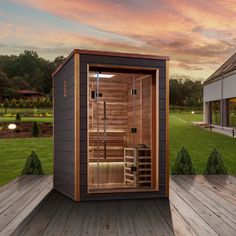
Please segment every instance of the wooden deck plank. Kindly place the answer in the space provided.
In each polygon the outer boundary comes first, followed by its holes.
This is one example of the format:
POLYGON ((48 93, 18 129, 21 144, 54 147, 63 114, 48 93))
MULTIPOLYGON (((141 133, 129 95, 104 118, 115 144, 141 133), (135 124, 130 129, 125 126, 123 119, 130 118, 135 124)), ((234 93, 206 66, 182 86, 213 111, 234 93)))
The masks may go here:
POLYGON ((86 202, 83 202, 79 203, 75 203, 75 204, 66 224, 63 232, 62 235, 72 236, 81 235, 81 233, 84 223, 84 221, 88 214, 88 210, 89 206, 90 203, 86 202))
POLYGON ((32 217, 31 221, 26 224, 24 228, 20 231, 16 232, 16 235, 21 235, 28 236, 36 234, 34 235, 41 235, 44 230, 54 215, 57 209, 61 203, 63 196, 60 194, 54 191, 52 191, 47 199, 40 204, 43 206, 41 206, 39 211, 33 216, 32 217))
POLYGON ((207 176, 207 179, 211 179, 210 180, 209 182, 213 181, 216 184, 220 186, 225 188, 230 191, 233 196, 236 196, 236 185, 231 182, 230 183, 227 179, 223 178, 222 177, 217 175, 214 176, 210 175, 212 176, 207 176))
POLYGON ((191 236, 196 236, 196 235, 192 229, 185 220, 179 213, 175 207, 171 204, 170 205, 172 218, 174 234, 176 236, 184 236, 182 235, 191 236))
POLYGON ((218 235, 199 215, 183 200, 181 196, 180 196, 172 189, 172 185, 171 184, 170 195, 170 200, 171 202, 177 210, 178 212, 185 220, 197 236, 198 235, 218 235))
MULTIPOLYGON (((16 227, 20 225, 22 223, 23 219, 25 219, 40 203, 48 194, 52 189, 52 183, 50 182, 44 187, 46 188, 41 189, 41 190, 34 198, 30 198, 29 197, 30 201, 27 205, 27 207, 23 207, 23 210, 19 212, 17 216, 12 219, 2 231, 3 235, 9 235, 13 232, 15 231, 16 227)), ((21 208, 20 206, 18 209, 21 208)))
POLYGON ((190 178, 186 178, 183 176, 176 176, 174 179, 174 181, 178 183, 181 186, 188 192, 191 194, 214 213, 214 215, 218 217, 227 224, 233 229, 236 229, 236 218, 232 215, 226 210, 217 202, 211 199, 206 195, 201 192, 191 181, 189 184, 188 179, 190 178))
POLYGON ((188 176, 184 177, 183 175, 182 178, 184 178, 185 181, 189 182, 189 184, 194 186, 195 189, 206 196, 209 201, 212 201, 216 203, 220 208, 224 208, 221 210, 225 210, 229 215, 229 217, 236 218, 236 215, 235 206, 221 196, 220 196, 215 192, 213 192, 206 187, 202 185, 198 182, 188 176))
MULTIPOLYGON (((204 235, 236 235, 236 212, 234 186, 235 188, 236 178, 233 176, 209 176, 205 179, 203 176, 171 176, 170 202, 166 199, 121 200, 119 201, 108 201, 86 202, 76 203, 56 191, 52 191, 44 201, 42 201, 52 187, 52 177, 46 181, 47 177, 42 181, 35 184, 28 182, 25 187, 21 186, 24 190, 20 189, 16 189, 16 182, 12 182, 9 187, 4 187, 2 193, 6 191, 11 192, 10 197, 15 191, 6 190, 13 187, 18 193, 24 191, 24 193, 19 199, 16 195, 13 199, 18 199, 6 209, 10 211, 3 220, 7 223, 2 232, 6 235, 14 229, 15 225, 20 225, 13 235, 93 235, 121 235, 175 235, 180 236, 185 235, 189 236, 204 235), (26 187, 29 191, 25 191, 26 187), (229 195, 226 199, 225 195, 229 195)), ((33 183, 38 182, 34 178, 33 183)))
MULTIPOLYGON (((23 177, 25 178, 20 180, 22 180, 16 189, 12 190, 14 191, 10 193, 9 194, 7 197, 8 192, 7 191, 3 192, 6 194, 4 199, 0 201, 0 215, 5 214, 4 212, 14 203, 23 196, 31 189, 41 181, 45 177, 41 177, 37 178, 36 176, 30 176, 27 178, 28 177, 23 177)), ((10 191, 12 191, 11 189, 10 191)))
POLYGON ((87 212, 87 214, 85 217, 84 222, 80 235, 94 235, 94 236, 98 235, 100 222, 99 213, 99 211, 103 209, 100 209, 100 206, 98 203, 99 202, 91 202, 89 205, 87 212))
POLYGON ((227 180, 227 182, 228 180, 230 184, 232 184, 236 185, 236 176, 234 175, 235 176, 229 175, 222 175, 221 177, 227 180))
POLYGON ((151 235, 149 236, 155 235, 153 228, 151 224, 147 218, 146 217, 146 213, 145 215, 143 207, 139 200, 130 200, 132 201, 127 201, 127 210, 129 214, 129 217, 132 219, 136 235, 140 236, 143 235, 151 235))
POLYGON ((191 176, 189 177, 194 178, 194 180, 199 182, 203 186, 204 186, 213 192, 217 193, 217 195, 221 196, 225 199, 227 200, 234 205, 236 205, 236 196, 232 195, 230 191, 226 189, 221 187, 221 186, 216 184, 212 181, 208 181, 210 180, 206 177, 202 176, 191 176))
MULTIPOLYGON (((30 211, 32 210, 31 206, 28 206, 34 198, 36 198, 49 183, 51 184, 52 182, 51 178, 42 177, 41 179, 30 192, 29 190, 28 193, 24 195, 13 203, 7 210, 2 218, 0 222, 0 232, 3 231, 6 226, 9 225, 12 220, 17 217, 17 216, 25 207, 26 211, 30 211)), ((42 198, 38 198, 39 202, 43 199, 42 198)), ((48 194, 49 189, 45 193, 45 195, 48 194)), ((43 197, 45 197, 43 191, 42 196, 43 197)))
POLYGON ((173 230, 173 226, 172 221, 170 225, 163 216, 167 210, 168 211, 170 212, 170 207, 168 203, 168 206, 163 210, 162 214, 158 208, 156 203, 155 200, 140 200, 146 214, 146 217, 149 221, 152 226, 155 235, 174 235, 173 230))
MULTIPOLYGON (((8 183, 4 185, 0 186, 0 194, 7 189, 10 188, 18 182, 19 178, 23 177, 21 176, 18 177, 8 183)), ((1 200, 1 196, 0 198, 1 200)))
POLYGON ((116 209, 115 209, 117 217, 118 225, 118 231, 119 235, 128 235, 132 236, 136 235, 135 230, 132 219, 129 216, 129 212, 128 214, 127 208, 128 204, 127 201, 117 201, 116 205, 116 209))
POLYGON ((33 176, 20 176, 17 181, 12 184, 6 185, 7 186, 0 194, 0 207, 1 207, 8 201, 9 201, 16 195, 25 188, 26 188, 28 183, 30 182, 35 178, 37 177, 33 176))
POLYGON ((182 186, 177 183, 175 178, 171 183, 171 187, 176 193, 180 195, 180 193, 182 197, 185 201, 205 222, 205 224, 207 224, 218 233, 221 235, 226 235, 231 236, 236 234, 236 232, 231 226, 227 224, 217 215, 199 200, 182 186))
MULTIPOLYGON (((42 233, 41 235, 47 235, 54 236, 61 235, 64 230, 65 224, 66 226, 67 221, 75 203, 74 202, 74 201, 66 197, 64 197, 60 203, 59 207, 57 207, 57 209, 54 215, 49 222, 49 223, 42 233)), ((50 208, 51 210, 51 207, 50 208)))
POLYGON ((118 235, 118 229, 117 220, 115 212, 115 206, 116 202, 114 201, 109 201, 107 202, 101 202, 100 205, 100 214, 99 218, 100 218, 99 230, 98 235, 101 236, 110 236, 108 235, 114 236, 118 235))

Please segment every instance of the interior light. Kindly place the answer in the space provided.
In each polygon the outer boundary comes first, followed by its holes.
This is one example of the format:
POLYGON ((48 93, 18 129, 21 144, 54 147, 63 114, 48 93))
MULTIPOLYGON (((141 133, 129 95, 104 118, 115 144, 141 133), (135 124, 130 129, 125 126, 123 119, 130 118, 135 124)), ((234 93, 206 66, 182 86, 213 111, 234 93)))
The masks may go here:
MULTIPOLYGON (((98 76, 99 74, 99 78, 111 78, 115 75, 109 74, 100 74, 99 72, 98 76)), ((97 78, 97 74, 93 74, 93 76, 91 77, 97 78)))

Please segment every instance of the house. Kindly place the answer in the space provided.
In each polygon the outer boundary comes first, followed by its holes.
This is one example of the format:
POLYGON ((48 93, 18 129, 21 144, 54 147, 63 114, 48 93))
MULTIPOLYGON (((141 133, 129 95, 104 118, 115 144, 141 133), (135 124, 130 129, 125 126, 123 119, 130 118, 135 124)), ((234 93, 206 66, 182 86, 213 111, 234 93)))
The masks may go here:
POLYGON ((16 90, 15 98, 20 99, 20 98, 22 99, 26 99, 37 100, 38 98, 42 98, 46 97, 46 94, 38 92, 39 91, 33 90, 18 90, 17 92, 16 90))
POLYGON ((169 193, 169 111, 169 58, 162 56, 83 50, 75 49, 63 64, 57 68, 53 75, 54 113, 54 188, 58 191, 77 201, 144 198, 168 197, 169 193))
POLYGON ((207 79, 204 83, 204 122, 209 124, 213 124, 214 126, 227 127, 236 127, 236 53, 235 53, 207 79))

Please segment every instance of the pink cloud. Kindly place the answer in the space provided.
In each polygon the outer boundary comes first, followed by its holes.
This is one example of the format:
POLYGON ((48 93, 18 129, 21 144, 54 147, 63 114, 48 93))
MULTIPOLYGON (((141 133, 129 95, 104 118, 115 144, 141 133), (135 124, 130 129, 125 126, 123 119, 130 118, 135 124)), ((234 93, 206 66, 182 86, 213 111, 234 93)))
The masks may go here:
POLYGON ((93 27, 106 32, 113 32, 118 38, 102 38, 97 35, 90 36, 71 32, 70 33, 49 31, 45 32, 47 36, 40 39, 34 39, 41 45, 59 45, 62 41, 64 46, 72 47, 76 45, 94 49, 99 49, 149 53, 170 55, 174 66, 174 70, 181 70, 191 73, 198 73, 200 67, 202 76, 212 74, 211 70, 216 68, 220 62, 234 52, 234 38, 236 34, 236 26, 233 21, 236 14, 236 2, 228 0, 204 1, 185 0, 147 1, 138 1, 131 2, 127 1, 89 0, 85 1, 81 0, 42 0, 38 1, 32 0, 12 0, 14 1, 55 15, 76 22, 83 23, 89 27, 93 27), (118 36, 125 36, 133 40, 137 40, 137 44, 131 40, 127 42, 120 40, 118 36))

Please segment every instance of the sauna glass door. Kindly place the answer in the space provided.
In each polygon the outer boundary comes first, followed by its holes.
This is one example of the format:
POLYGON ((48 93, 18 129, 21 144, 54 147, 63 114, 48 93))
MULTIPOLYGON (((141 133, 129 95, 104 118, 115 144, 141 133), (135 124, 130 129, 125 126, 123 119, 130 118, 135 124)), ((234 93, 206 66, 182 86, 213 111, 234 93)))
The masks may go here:
POLYGON ((152 185, 152 154, 151 156, 152 132, 152 76, 148 75, 128 73, 103 73, 95 71, 90 71, 89 76, 89 99, 88 97, 89 112, 88 151, 88 192, 105 192, 114 191, 118 192, 127 191, 132 191, 136 189, 150 189, 152 185))

